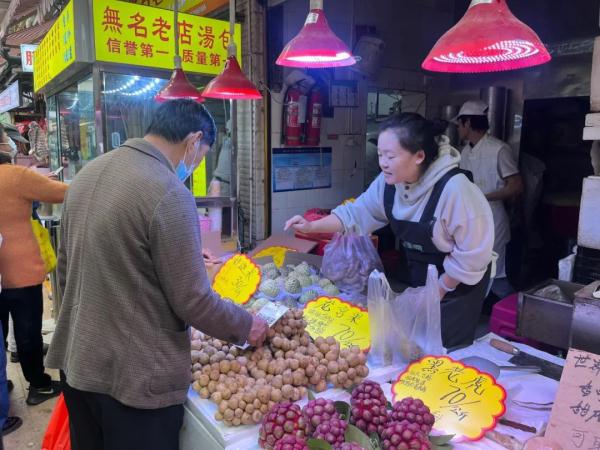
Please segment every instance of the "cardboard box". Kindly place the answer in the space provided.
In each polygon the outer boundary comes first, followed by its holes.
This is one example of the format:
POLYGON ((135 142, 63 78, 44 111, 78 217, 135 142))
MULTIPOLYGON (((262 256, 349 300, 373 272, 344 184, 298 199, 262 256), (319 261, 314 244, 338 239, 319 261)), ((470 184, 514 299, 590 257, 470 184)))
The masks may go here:
POLYGON ((263 241, 249 254, 251 257, 259 253, 264 249, 270 247, 287 247, 301 253, 308 253, 317 245, 316 242, 308 241, 303 239, 299 239, 289 234, 275 234, 263 241))

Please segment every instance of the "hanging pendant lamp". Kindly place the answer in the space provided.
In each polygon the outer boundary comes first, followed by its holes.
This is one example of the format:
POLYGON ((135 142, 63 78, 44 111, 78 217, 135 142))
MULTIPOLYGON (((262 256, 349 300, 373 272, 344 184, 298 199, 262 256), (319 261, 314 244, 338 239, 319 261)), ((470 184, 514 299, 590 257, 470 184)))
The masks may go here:
POLYGON ((185 74, 182 68, 181 58, 179 54, 179 38, 178 15, 178 5, 179 1, 174 1, 174 29, 175 47, 174 70, 168 83, 154 97, 155 101, 162 103, 169 100, 182 99, 190 99, 199 102, 203 102, 204 100, 199 90, 194 87, 185 74))
POLYGON ((243 73, 236 57, 237 50, 234 42, 235 22, 235 0, 230 0, 229 11, 230 9, 230 43, 228 47, 228 55, 223 72, 209 82, 202 93, 203 97, 210 98, 240 100, 250 100, 261 99, 262 95, 255 86, 243 73))
POLYGON ((550 61, 551 57, 541 40, 533 30, 514 16, 508 7, 505 0, 472 0, 467 11, 460 21, 439 39, 422 64, 423 69, 438 72, 476 73, 512 70, 543 64, 550 61))
POLYGON ((277 59, 276 64, 289 67, 308 68, 320 68, 341 67, 354 65, 357 61, 343 41, 336 36, 329 26, 323 10, 323 0, 310 0, 310 10, 303 27, 300 31, 285 47, 277 59))

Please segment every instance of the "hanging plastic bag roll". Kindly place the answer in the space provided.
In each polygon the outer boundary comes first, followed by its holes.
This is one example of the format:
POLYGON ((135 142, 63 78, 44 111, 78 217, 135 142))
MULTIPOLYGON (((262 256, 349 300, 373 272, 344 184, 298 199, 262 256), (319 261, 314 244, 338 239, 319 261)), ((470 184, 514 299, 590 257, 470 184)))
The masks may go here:
POLYGON ((392 290, 387 279, 384 274, 378 271, 373 272, 369 278, 368 287, 368 305, 371 335, 371 349, 369 355, 369 363, 376 367, 395 365, 404 365, 428 355, 440 355, 445 354, 441 336, 441 323, 440 300, 438 288, 438 273, 435 266, 429 264, 426 285, 421 287, 413 288, 408 288, 400 294, 392 290))

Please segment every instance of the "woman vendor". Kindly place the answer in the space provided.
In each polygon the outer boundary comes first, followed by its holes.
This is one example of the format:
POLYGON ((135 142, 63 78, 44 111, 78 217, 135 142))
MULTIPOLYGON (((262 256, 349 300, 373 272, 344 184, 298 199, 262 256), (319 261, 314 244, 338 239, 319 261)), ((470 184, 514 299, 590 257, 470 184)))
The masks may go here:
POLYGON ((432 122, 415 113, 403 113, 387 119, 381 126, 378 141, 379 165, 382 172, 356 201, 336 208, 330 216, 310 223, 299 215, 287 220, 286 227, 306 233, 327 233, 353 231, 368 234, 389 224, 397 238, 402 242, 407 262, 399 277, 415 288, 426 283, 428 264, 436 265, 440 275, 438 283, 441 300, 442 339, 446 348, 472 344, 489 282, 494 236, 494 224, 489 204, 477 186, 470 181, 465 172, 459 169, 460 153, 449 145, 448 137, 442 135, 445 124, 432 122))

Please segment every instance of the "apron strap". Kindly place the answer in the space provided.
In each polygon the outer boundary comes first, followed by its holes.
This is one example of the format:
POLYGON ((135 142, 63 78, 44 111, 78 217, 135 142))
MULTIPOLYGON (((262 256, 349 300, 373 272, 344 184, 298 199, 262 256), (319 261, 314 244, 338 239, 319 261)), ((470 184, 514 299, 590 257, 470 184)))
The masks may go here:
POLYGON ((435 210, 445 186, 450 179, 456 175, 463 174, 472 180, 472 173, 458 168, 454 168, 450 170, 436 182, 433 189, 427 204, 420 219, 420 223, 426 224, 431 223, 434 219, 435 210))
POLYGON ((392 213, 395 197, 396 189, 396 185, 390 185, 386 184, 384 190, 384 208, 386 216, 388 222, 392 222, 394 219, 392 213))

